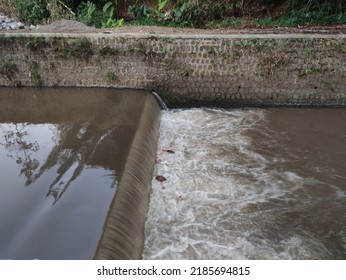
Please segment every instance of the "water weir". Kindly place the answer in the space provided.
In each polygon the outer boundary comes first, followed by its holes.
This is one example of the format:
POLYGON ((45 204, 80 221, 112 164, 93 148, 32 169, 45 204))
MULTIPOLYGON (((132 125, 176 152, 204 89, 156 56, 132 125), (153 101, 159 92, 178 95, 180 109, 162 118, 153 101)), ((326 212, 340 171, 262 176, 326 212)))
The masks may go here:
MULTIPOLYGON (((3 182, 0 189, 0 259, 140 259, 143 247, 143 230, 147 212, 159 130, 160 107, 155 96, 143 91, 104 89, 93 89, 89 87, 132 88, 158 91, 169 106, 281 106, 345 106, 346 35, 342 34, 206 34, 202 35, 164 34, 7 34, 0 34, 0 86, 84 87, 89 89, 0 88, 0 169, 3 182), (49 89, 49 94, 38 93, 49 89)), ((153 257, 157 253, 147 252, 144 257, 153 257)))
POLYGON ((153 164, 156 159, 156 147, 158 136, 160 121, 159 117, 160 113, 160 108, 150 95, 150 100, 145 103, 143 108, 135 135, 126 161, 124 173, 119 184, 119 189, 110 209, 101 240, 96 255, 96 259, 140 259, 142 254, 142 249, 144 242, 144 233, 143 229, 148 209, 149 197, 151 189, 151 180, 153 172, 153 164))

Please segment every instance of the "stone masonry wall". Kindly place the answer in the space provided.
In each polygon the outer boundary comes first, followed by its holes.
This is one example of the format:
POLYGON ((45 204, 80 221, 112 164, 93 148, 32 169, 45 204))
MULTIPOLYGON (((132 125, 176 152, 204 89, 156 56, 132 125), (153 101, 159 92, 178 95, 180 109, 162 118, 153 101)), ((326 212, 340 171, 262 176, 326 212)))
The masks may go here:
POLYGON ((0 86, 49 86, 136 88, 157 91, 170 106, 212 105, 210 106, 266 105, 325 106, 346 106, 346 35, 309 35, 305 34, 291 35, 176 35, 136 34, 34 34, 2 33, 0 37, 0 86))

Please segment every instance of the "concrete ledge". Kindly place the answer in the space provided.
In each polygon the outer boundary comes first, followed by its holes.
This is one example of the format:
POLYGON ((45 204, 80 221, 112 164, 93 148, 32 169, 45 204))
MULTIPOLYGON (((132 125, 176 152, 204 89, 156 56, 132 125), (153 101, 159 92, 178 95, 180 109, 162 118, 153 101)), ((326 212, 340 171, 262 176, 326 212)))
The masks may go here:
POLYGON ((147 32, 146 33, 134 32, 125 32, 119 33, 115 32, 107 33, 77 33, 55 32, 48 32, 50 33, 42 32, 17 32, 15 33, 0 33, 0 37, 40 37, 51 38, 58 37, 73 38, 84 37, 92 39, 93 38, 117 38, 121 37, 128 38, 150 38, 148 37, 166 38, 168 37, 174 39, 346 39, 346 34, 342 34, 304 33, 275 34, 267 34, 262 33, 254 34, 222 34, 218 33, 214 34, 192 34, 188 33, 186 34, 174 33, 170 34, 162 33, 155 33, 151 34, 147 32))

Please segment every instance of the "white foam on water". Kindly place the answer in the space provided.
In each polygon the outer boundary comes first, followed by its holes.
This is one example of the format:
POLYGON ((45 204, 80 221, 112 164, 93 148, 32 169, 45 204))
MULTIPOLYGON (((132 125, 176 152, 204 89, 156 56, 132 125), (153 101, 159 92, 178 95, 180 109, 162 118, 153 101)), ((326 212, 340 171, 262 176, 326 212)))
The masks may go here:
MULTIPOLYGON (((286 228, 284 215, 290 211, 290 205, 297 205, 297 196, 304 192, 303 185, 314 185, 317 181, 313 178, 304 178, 292 170, 281 168, 286 159, 278 157, 269 150, 258 151, 253 148, 256 141, 272 141, 271 131, 267 129, 266 110, 250 109, 219 110, 215 109, 190 109, 163 112, 158 151, 158 161, 165 162, 156 165, 152 187, 149 212, 145 230, 146 240, 143 255, 143 259, 312 259, 330 255, 327 249, 316 250, 317 239, 305 236, 297 225, 286 228), (167 180, 160 184, 155 178, 156 174, 165 176, 167 180), (168 149, 174 150, 174 154, 164 152, 168 149)), ((298 208, 310 207, 309 200, 303 205, 299 205, 298 208)))
POLYGON ((80 139, 82 138, 87 131, 88 128, 90 124, 88 123, 84 123, 86 124, 82 124, 80 129, 78 133, 76 135, 77 138, 80 139))

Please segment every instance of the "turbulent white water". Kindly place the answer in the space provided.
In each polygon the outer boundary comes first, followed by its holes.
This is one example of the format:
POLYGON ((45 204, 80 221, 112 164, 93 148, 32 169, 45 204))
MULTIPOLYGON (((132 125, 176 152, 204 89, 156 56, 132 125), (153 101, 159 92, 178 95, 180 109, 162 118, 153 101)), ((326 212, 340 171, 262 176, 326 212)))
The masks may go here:
MULTIPOLYGON (((153 188, 145 233, 146 237, 143 259, 341 259, 346 257, 346 240, 344 236, 346 231, 346 198, 346 180, 343 171, 346 155, 344 149, 338 153, 338 149, 346 144, 345 124, 340 123, 336 130, 344 129, 341 134, 334 132, 332 151, 327 149, 330 138, 328 129, 331 125, 325 121, 326 111, 298 109, 239 109, 227 110, 207 109, 167 110, 162 117, 158 155, 158 162, 152 183, 153 188), (164 176, 167 180, 161 183, 155 179, 156 174, 164 176), (322 135, 319 142, 314 143, 315 135, 322 135), (321 116, 321 126, 315 126, 319 121, 317 116, 321 116), (174 154, 166 152, 167 149, 174 150, 174 154)), ((345 111, 333 111, 329 117, 331 122, 346 116, 345 111)))

